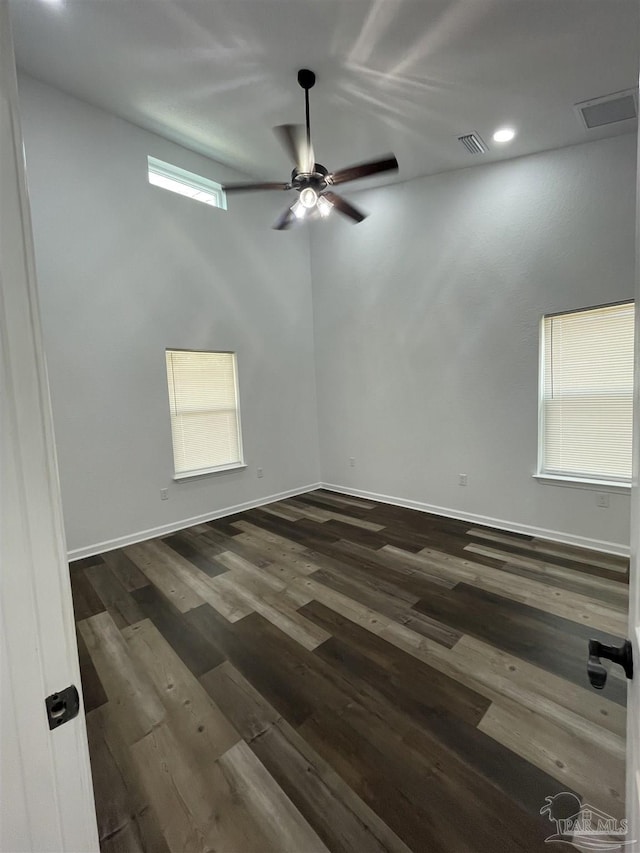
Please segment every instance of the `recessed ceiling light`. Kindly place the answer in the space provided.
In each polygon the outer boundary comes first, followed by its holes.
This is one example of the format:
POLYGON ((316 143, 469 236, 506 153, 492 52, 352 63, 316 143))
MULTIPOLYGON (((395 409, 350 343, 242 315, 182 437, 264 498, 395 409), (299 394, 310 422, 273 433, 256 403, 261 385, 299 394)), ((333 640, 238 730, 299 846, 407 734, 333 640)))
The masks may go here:
POLYGON ((508 127, 504 127, 496 130, 493 135, 493 140, 497 142, 508 142, 512 140, 515 136, 515 130, 508 127))

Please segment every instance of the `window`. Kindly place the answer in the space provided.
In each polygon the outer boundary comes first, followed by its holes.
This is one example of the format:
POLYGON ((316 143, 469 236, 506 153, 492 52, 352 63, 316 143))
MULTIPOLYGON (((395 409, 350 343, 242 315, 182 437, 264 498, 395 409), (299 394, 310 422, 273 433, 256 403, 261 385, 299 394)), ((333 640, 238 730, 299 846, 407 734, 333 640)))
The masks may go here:
POLYGON ((149 156, 148 161, 148 177, 149 183, 206 204, 226 210, 226 196, 221 185, 213 181, 170 164, 149 156))
POLYGON ((175 472, 177 478, 243 466, 238 397, 236 357, 234 353, 222 352, 200 352, 177 350, 166 350, 166 360, 175 472))
POLYGON ((634 304, 630 302, 562 314, 545 316, 542 322, 541 357, 540 453, 539 474, 578 479, 626 483, 631 480, 634 342, 634 304))

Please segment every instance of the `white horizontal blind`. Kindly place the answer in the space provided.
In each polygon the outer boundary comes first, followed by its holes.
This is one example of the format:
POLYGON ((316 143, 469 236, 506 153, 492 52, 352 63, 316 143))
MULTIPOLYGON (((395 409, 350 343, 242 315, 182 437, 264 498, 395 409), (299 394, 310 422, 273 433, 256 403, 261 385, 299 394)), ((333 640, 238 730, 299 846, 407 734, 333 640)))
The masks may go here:
POLYGON ((625 303, 543 318, 542 420, 543 426, 542 473, 612 480, 629 481, 631 476, 634 339, 634 303, 625 303))
POLYGON ((234 353, 214 352, 198 352, 167 350, 166 360, 175 469, 175 474, 196 473, 242 463, 242 456, 238 404, 236 359, 234 353))

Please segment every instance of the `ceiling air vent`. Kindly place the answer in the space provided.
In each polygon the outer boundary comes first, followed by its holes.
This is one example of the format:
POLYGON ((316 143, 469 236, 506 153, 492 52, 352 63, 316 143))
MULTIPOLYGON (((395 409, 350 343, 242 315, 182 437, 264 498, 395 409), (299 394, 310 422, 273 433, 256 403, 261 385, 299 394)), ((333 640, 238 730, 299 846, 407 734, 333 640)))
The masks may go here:
POLYGON ((577 103, 574 107, 585 128, 589 130, 616 123, 637 119, 637 93, 632 89, 577 103))
POLYGON ((473 132, 459 137, 457 138, 471 154, 483 154, 487 152, 488 148, 480 136, 473 132))

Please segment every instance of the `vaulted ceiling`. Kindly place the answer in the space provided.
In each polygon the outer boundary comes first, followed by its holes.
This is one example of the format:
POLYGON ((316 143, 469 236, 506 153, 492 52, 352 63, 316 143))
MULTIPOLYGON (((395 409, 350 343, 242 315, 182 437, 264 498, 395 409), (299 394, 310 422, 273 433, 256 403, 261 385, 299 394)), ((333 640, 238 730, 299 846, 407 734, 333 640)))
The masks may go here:
POLYGON ((295 79, 298 68, 311 67, 319 78, 311 94, 311 118, 316 158, 331 170, 393 151, 400 162, 399 175, 384 178, 393 181, 581 142, 630 130, 629 122, 587 132, 573 108, 574 103, 638 85, 638 0, 11 0, 17 62, 26 73, 255 177, 284 180, 292 166, 270 131, 274 125, 304 121, 304 96, 295 79), (489 154, 473 156, 457 141, 458 135, 476 130, 490 145, 489 154), (518 132, 512 143, 499 145, 490 140, 495 127, 512 125, 518 132))

